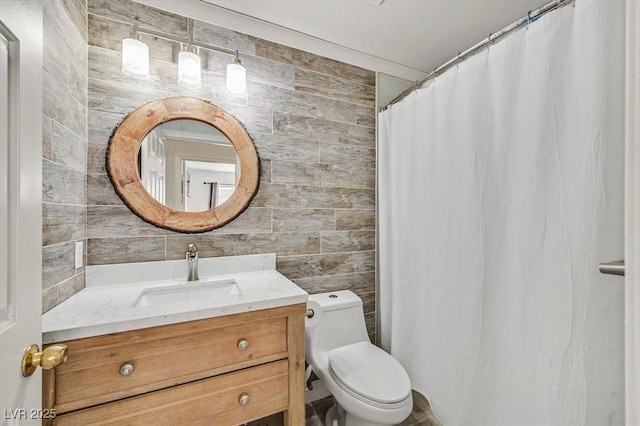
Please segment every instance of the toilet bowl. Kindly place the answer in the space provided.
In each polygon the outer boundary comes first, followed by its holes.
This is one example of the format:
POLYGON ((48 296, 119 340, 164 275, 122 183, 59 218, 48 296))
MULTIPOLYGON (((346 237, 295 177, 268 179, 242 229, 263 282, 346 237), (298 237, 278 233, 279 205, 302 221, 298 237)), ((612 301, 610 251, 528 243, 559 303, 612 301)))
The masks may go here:
POLYGON ((327 426, 388 426, 400 423, 410 414, 413 405, 410 382, 407 373, 398 361, 390 355, 370 342, 365 325, 362 300, 351 291, 344 290, 335 292, 310 295, 307 307, 313 311, 313 316, 307 320, 305 329, 306 359, 308 363, 333 396, 336 404, 327 415, 327 426))

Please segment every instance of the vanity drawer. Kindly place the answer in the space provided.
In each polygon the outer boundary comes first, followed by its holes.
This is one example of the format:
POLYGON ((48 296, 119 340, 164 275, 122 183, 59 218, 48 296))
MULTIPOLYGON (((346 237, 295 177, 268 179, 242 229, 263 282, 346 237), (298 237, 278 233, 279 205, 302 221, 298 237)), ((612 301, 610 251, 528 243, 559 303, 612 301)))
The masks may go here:
POLYGON ((270 310, 183 323, 64 342, 69 348, 68 361, 55 369, 53 380, 55 387, 53 402, 58 414, 116 400, 134 395, 209 377, 287 357, 287 317, 281 314, 287 312, 278 308, 270 310), (121 367, 128 362, 133 366, 133 371, 128 375, 121 374, 121 367))
POLYGON ((214 425, 225 426, 241 424, 286 410, 288 405, 288 361, 282 360, 263 365, 146 394, 58 416, 53 425, 65 426, 110 425, 214 425), (245 406, 240 405, 241 395, 247 395, 249 399, 245 406))

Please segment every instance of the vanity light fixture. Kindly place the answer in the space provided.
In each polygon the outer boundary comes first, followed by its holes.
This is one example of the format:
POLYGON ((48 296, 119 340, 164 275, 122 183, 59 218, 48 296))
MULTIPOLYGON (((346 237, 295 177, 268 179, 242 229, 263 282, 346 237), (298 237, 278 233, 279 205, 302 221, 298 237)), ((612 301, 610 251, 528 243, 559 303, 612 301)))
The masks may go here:
POLYGON ((236 51, 236 55, 232 63, 227 65, 226 86, 229 91, 236 94, 241 94, 246 92, 247 81, 246 80, 246 68, 242 65, 240 60, 238 56, 238 51, 236 51))
POLYGON ((122 71, 124 74, 137 79, 147 79, 149 76, 149 51, 147 45, 139 40, 138 26, 134 23, 134 27, 132 37, 123 39, 122 46, 122 71))
POLYGON ((122 54, 122 70, 125 75, 140 79, 147 79, 149 75, 149 48, 139 39, 139 35, 143 34, 173 42, 181 48, 175 59, 178 63, 178 81, 182 86, 199 88, 201 84, 201 71, 203 66, 207 67, 207 51, 219 52, 234 57, 233 62, 227 66, 226 86, 229 91, 235 94, 245 94, 247 85, 246 68, 242 65, 238 55, 238 51, 219 47, 193 40, 193 20, 189 18, 187 26, 188 38, 184 38, 152 29, 139 27, 138 24, 134 24, 133 37, 123 39, 122 54))
POLYGON ((181 50, 178 55, 179 56, 178 63, 178 80, 179 84, 189 87, 198 88, 201 86, 201 59, 199 55, 189 50, 181 50))

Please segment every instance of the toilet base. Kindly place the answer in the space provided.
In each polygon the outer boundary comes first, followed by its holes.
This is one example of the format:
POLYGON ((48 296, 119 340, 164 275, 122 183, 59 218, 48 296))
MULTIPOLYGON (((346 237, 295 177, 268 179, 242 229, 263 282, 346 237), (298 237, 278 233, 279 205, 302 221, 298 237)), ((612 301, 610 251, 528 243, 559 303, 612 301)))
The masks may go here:
POLYGON ((389 424, 375 423, 359 418, 348 413, 336 402, 327 412, 325 419, 325 426, 394 426, 389 424))
POLYGON ((336 405, 335 404, 331 407, 330 407, 326 414, 325 421, 325 426, 341 426, 338 418, 336 405))

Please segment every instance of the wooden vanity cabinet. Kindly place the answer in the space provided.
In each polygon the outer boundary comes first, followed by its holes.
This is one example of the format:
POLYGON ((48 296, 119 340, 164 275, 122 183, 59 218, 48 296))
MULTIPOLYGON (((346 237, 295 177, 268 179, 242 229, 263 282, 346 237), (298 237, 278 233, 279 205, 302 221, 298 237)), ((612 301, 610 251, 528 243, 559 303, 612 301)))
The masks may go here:
POLYGON ((304 426, 304 327, 305 303, 282 307, 129 331, 62 342, 69 347, 68 361, 55 369, 43 372, 43 408, 55 409, 56 417, 43 423, 47 425, 192 425, 239 425, 283 411, 286 426, 304 426))

